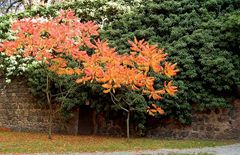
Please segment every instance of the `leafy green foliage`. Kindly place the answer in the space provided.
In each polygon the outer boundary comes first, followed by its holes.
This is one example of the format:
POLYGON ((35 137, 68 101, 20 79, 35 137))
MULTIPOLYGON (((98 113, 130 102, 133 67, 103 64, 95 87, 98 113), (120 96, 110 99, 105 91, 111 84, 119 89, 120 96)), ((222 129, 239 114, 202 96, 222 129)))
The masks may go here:
POLYGON ((139 39, 143 38, 154 43, 162 43, 158 45, 164 48, 168 51, 172 51, 169 54, 172 61, 177 62, 181 72, 175 79, 180 90, 174 100, 166 98, 163 102, 159 103, 165 110, 169 117, 177 118, 184 123, 189 123, 189 118, 191 111, 192 104, 196 103, 200 109, 220 107, 228 107, 230 99, 234 97, 232 90, 239 84, 240 78, 240 74, 239 35, 240 22, 239 21, 240 14, 239 10, 240 6, 240 2, 235 0, 231 1, 218 0, 208 1, 200 1, 182 0, 178 1, 170 0, 154 0, 152 1, 146 1, 141 8, 134 12, 126 14, 120 16, 102 30, 102 38, 109 38, 110 42, 114 47, 118 47, 121 51, 128 52, 127 47, 126 40, 132 39, 134 35, 139 39))

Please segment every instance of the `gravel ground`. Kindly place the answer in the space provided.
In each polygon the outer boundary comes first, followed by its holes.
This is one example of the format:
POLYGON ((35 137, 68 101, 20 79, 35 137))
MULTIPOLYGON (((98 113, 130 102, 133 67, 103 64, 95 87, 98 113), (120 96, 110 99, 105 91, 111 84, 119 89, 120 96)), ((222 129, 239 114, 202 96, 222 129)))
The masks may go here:
MULTIPOLYGON (((117 152, 107 152, 109 153, 104 152, 86 153, 75 153, 59 154, 57 155, 159 155, 178 154, 184 154, 197 155, 200 153, 206 153, 216 155, 240 155, 240 144, 236 144, 232 145, 223 146, 215 147, 209 147, 201 148, 183 149, 167 149, 151 150, 135 151, 117 152)), ((58 154, 51 153, 37 153, 33 155, 56 155, 58 154)))

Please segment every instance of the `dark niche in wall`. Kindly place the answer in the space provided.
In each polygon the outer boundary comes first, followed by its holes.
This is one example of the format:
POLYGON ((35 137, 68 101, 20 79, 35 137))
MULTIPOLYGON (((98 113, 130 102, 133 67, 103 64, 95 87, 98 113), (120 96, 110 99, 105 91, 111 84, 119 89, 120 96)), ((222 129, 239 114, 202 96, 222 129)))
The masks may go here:
POLYGON ((79 111, 78 128, 78 134, 81 135, 88 135, 93 134, 94 130, 93 115, 93 110, 90 106, 84 105, 83 105, 79 107, 79 111))

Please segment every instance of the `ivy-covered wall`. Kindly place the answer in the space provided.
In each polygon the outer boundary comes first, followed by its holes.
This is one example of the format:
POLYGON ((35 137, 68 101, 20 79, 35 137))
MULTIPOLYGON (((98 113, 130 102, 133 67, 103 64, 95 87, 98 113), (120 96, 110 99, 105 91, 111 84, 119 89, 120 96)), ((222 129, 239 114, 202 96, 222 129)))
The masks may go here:
MULTIPOLYGON (((148 117, 147 122, 147 127, 148 129, 145 136, 150 137, 172 138, 185 139, 191 139, 195 138, 204 139, 240 139, 240 99, 236 99, 232 104, 232 108, 228 109, 220 109, 208 110, 203 112, 195 111, 197 110, 192 111, 192 125, 183 125, 173 120, 163 121, 159 121, 152 117, 148 117)), ((12 83, 5 88, 0 95, 0 130, 26 131, 37 132, 47 132, 48 128, 48 111, 47 109, 37 105, 37 99, 32 96, 24 80, 22 79, 15 79, 12 83)), ((53 131, 56 133, 63 133, 75 135, 88 133, 89 134, 109 135, 120 136, 124 136, 125 132, 125 120, 120 117, 113 118, 112 114, 110 120, 107 115, 103 113, 94 114, 94 110, 90 115, 81 114, 81 110, 75 109, 71 114, 71 119, 67 123, 62 121, 58 114, 54 116, 53 131), (85 120, 96 124, 88 127, 82 125, 87 122, 85 120), (87 117, 91 115, 93 117, 87 117)), ((3 79, 0 79, 0 86, 3 86, 3 79)), ((136 131, 132 130, 132 135, 134 135, 136 131)))
MULTIPOLYGON (((41 16, 55 16, 59 9, 73 9, 77 15, 83 21, 90 20, 94 20, 101 25, 101 37, 104 39, 109 39, 111 44, 118 48, 121 54, 127 52, 128 47, 127 40, 131 39, 135 36, 139 39, 143 38, 153 43, 158 43, 160 47, 165 48, 172 60, 177 63, 180 70, 179 74, 175 80, 179 88, 178 94, 173 98, 166 98, 158 103, 165 111, 167 115, 161 116, 157 116, 161 120, 174 118, 182 123, 191 124, 193 105, 197 105, 196 108, 200 110, 205 110, 219 108, 232 108, 231 103, 235 99, 240 97, 239 89, 240 81, 240 57, 239 53, 240 47, 240 42, 239 38, 240 34, 240 0, 218 0, 204 1, 182 0, 159 0, 139 1, 119 0, 115 2, 107 0, 79 0, 79 1, 52 6, 47 8, 43 7, 27 11, 18 15, 10 15, 0 17, 0 39, 12 39, 8 32, 11 19, 18 17, 19 18, 34 16, 38 14, 41 16)), ((145 113, 143 117, 136 117, 136 120, 146 120, 145 113)))

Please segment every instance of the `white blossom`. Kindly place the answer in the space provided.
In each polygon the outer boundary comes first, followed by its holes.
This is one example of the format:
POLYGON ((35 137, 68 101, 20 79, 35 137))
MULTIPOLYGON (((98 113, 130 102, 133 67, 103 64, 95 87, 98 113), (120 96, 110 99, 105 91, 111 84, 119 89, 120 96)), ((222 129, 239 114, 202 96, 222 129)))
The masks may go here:
POLYGON ((11 83, 11 79, 6 78, 5 82, 7 83, 11 83))
POLYGON ((0 64, 0 70, 4 70, 5 72, 6 79, 5 80, 6 83, 10 83, 11 81, 11 77, 16 76, 22 75, 28 71, 31 67, 37 67, 40 63, 32 58, 31 57, 25 58, 20 55, 7 56, 3 53, 0 53, 1 61, 4 62, 0 64))

